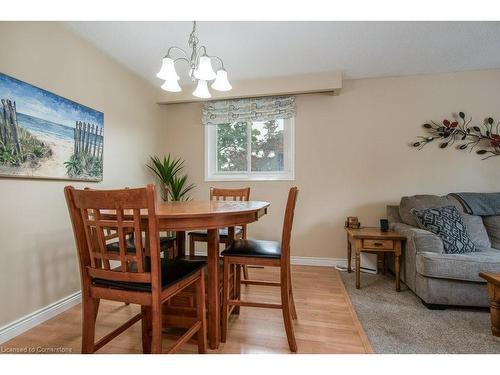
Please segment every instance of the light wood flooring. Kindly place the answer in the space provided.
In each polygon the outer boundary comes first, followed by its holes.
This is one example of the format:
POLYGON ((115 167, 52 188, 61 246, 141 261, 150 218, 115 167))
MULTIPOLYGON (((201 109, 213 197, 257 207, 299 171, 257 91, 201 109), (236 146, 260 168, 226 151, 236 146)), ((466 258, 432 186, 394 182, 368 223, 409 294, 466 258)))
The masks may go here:
MULTIPOLYGON (((372 353, 372 348, 357 318, 338 272, 332 268, 305 266, 292 266, 292 276, 298 319, 294 324, 299 353, 372 353)), ((289 353, 282 317, 280 310, 242 307, 240 315, 231 317, 229 324, 228 338, 226 343, 221 343, 219 349, 208 353, 289 353)), ((81 341, 81 306, 78 305, 9 341, 0 346, 21 348, 25 347, 62 348, 73 353, 79 353, 81 341)), ((98 316, 96 337, 101 337, 138 311, 138 306, 130 305, 108 301, 102 301, 98 316)), ((135 325, 101 349, 98 353, 142 353, 140 322, 135 325)), ((279 288, 250 285, 242 285, 242 298, 247 297, 257 301, 280 303, 279 288)), ((272 268, 259 269, 249 268, 251 279, 278 280, 278 273, 272 268)), ((185 344, 180 353, 196 353, 197 348, 194 342, 185 344)), ((172 341, 167 336, 164 340, 164 348, 172 341)))

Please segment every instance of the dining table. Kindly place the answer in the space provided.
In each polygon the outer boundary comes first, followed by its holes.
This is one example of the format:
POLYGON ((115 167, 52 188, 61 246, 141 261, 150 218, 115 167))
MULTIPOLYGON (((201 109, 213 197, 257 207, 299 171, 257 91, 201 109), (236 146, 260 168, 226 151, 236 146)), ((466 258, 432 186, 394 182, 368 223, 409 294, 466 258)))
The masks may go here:
POLYGON ((216 201, 196 201, 175 201, 158 203, 156 209, 156 215, 158 219, 159 231, 176 231, 177 256, 185 256, 186 231, 195 230, 207 230, 207 311, 207 333, 209 348, 218 349, 220 342, 221 318, 220 294, 219 233, 219 228, 228 228, 228 236, 230 240, 234 240, 236 226, 247 224, 254 222, 267 213, 270 203, 262 201, 226 201, 222 200, 216 201))

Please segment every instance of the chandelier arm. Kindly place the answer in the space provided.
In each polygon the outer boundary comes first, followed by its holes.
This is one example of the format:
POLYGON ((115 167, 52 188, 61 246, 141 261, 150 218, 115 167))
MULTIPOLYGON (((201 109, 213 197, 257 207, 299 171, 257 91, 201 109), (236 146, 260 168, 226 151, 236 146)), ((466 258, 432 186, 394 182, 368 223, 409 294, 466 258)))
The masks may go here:
POLYGON ((220 64, 222 69, 225 70, 226 70, 224 66, 223 60, 219 57, 215 55, 208 55, 209 58, 214 58, 218 60, 220 64))
POLYGON ((175 46, 172 46, 171 48, 170 46, 165 57, 170 57, 170 53, 172 49, 178 50, 182 52, 187 60, 188 56, 187 52, 183 49, 179 47, 175 46))
POLYGON ((199 47, 197 51, 197 56, 199 56, 200 50, 203 49, 204 54, 202 56, 206 55, 208 56, 207 54, 206 47, 203 45, 199 47))
POLYGON ((187 62, 189 64, 190 61, 188 59, 184 57, 180 57, 175 59, 174 58, 174 63, 180 60, 187 62))

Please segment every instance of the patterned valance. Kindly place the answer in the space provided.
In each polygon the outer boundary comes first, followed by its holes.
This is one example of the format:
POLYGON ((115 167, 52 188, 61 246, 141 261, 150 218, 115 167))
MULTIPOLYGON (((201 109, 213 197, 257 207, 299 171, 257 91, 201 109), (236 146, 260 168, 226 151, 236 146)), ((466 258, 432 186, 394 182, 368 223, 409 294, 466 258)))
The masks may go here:
POLYGON ((287 119, 295 116, 295 96, 282 96, 280 97, 269 97, 229 100, 212 101, 204 103, 202 121, 203 125, 250 121, 265 121, 277 119, 287 119))

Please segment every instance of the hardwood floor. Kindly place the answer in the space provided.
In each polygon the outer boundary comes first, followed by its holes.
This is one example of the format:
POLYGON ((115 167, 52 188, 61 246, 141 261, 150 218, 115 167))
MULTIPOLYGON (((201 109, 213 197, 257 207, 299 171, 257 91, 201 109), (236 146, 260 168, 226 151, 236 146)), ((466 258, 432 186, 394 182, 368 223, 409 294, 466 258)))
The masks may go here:
MULTIPOLYGON (((299 353, 372 353, 372 348, 357 318, 337 270, 331 268, 306 266, 292 266, 292 276, 298 319, 294 324, 299 353)), ((208 353, 289 353, 281 310, 251 308, 241 308, 241 315, 230 317, 227 341, 216 350, 208 353)), ((53 348, 66 348, 65 352, 79 353, 81 341, 81 306, 78 305, 11 340, 1 345, 4 348, 42 347, 50 352, 53 348)), ((101 337, 137 312, 139 307, 106 301, 102 301, 97 321, 96 338, 101 337)), ((142 353, 140 322, 102 348, 98 353, 142 353)), ((279 303, 280 299, 279 288, 242 285, 242 298, 248 297, 262 302, 279 303)), ((250 278, 278 281, 278 270, 269 268, 263 269, 249 268, 250 278)), ((194 340, 182 348, 181 353, 196 353, 198 349, 194 340)), ((167 334, 164 342, 167 347, 172 341, 167 334)))

